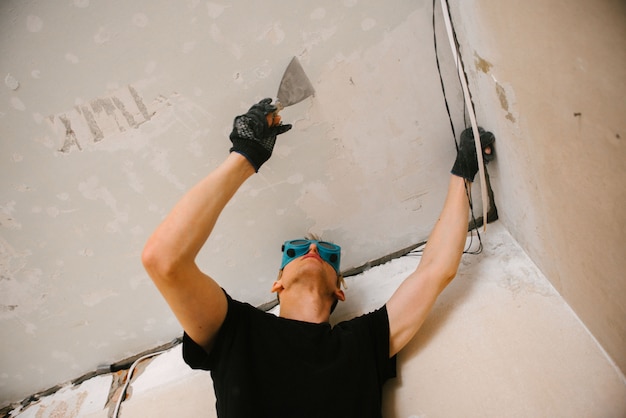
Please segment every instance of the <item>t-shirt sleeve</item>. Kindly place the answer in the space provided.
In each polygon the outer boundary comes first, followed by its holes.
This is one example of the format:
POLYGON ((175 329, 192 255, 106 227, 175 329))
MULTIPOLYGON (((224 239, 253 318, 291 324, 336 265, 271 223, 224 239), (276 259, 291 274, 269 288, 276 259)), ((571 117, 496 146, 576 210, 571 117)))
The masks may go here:
POLYGON ((199 369, 208 370, 208 366, 206 364, 208 357, 208 353, 200 346, 188 336, 186 332, 183 335, 183 344, 182 353, 184 361, 193 369, 199 369))
POLYGON ((337 324, 352 330, 358 334, 363 347, 370 347, 371 353, 374 362, 376 366, 379 381, 383 382, 390 378, 396 377, 396 356, 389 358, 389 320, 386 305, 377 310, 343 323, 337 324))
POLYGON ((220 349, 226 334, 232 329, 233 325, 239 315, 238 310, 238 306, 232 298, 224 291, 227 299, 227 315, 217 335, 213 348, 210 353, 205 350, 188 336, 186 332, 183 335, 183 345, 182 352, 183 360, 193 369, 212 370, 214 353, 220 349))
POLYGON ((379 378, 383 381, 396 377, 396 355, 390 358, 389 355, 390 335, 389 320, 387 310, 385 305, 373 313, 374 318, 373 335, 374 343, 378 357, 379 365, 379 378))

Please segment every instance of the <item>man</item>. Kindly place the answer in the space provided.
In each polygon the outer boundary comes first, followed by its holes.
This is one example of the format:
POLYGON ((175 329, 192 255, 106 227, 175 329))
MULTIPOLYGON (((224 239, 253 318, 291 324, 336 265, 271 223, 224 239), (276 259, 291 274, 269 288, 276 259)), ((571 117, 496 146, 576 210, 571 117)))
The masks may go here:
MULTIPOLYGON (((335 304, 345 299, 339 267, 340 249, 336 244, 304 239, 287 241, 283 248, 283 260, 279 276, 271 288, 280 298, 280 316, 276 317, 230 298, 215 280, 201 271, 195 263, 195 258, 209 236, 222 210, 242 184, 270 158, 277 136, 289 130, 292 126, 280 124, 270 98, 253 106, 247 113, 236 118, 230 138, 233 145, 226 160, 184 196, 147 242, 142 257, 144 266, 184 328, 183 355, 190 367, 210 370, 215 387, 218 417, 381 417, 381 387, 388 378, 395 377, 395 355, 410 341, 424 321, 439 295, 456 274, 465 243, 469 208, 466 188, 479 170, 471 131, 464 131, 443 209, 426 246, 419 266, 399 287, 385 306, 371 313, 330 327, 329 316, 335 304)), ((493 136, 480 133, 484 150, 491 151, 493 136)))

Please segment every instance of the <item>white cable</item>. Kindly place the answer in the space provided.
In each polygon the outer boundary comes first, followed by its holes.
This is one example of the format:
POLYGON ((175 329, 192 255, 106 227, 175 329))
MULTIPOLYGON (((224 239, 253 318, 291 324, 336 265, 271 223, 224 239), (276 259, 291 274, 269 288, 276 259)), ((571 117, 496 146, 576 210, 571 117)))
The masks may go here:
POLYGON ((471 101, 462 63, 458 56, 456 45, 455 45, 449 11, 445 0, 441 0, 441 4, 445 25, 453 55, 454 61, 458 71, 462 86, 466 107, 468 110, 471 125, 474 138, 478 162, 480 183, 482 192, 483 218, 483 226, 485 231, 487 226, 488 194, 484 169, 481 143, 480 142, 480 135, 478 129, 473 107, 471 101))
POLYGON ((142 361, 146 359, 169 351, 169 350, 164 350, 148 354, 141 357, 136 360, 129 369, 125 383, 118 399, 113 413, 111 418, 118 418, 120 408, 122 403, 124 399, 134 371, 137 365, 142 361))

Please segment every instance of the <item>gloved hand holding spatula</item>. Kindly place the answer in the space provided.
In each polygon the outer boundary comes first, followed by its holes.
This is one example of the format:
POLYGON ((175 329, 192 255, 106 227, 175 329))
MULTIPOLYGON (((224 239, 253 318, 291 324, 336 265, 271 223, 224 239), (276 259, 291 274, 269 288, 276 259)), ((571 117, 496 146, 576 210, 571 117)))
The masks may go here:
POLYGON ((247 113, 236 117, 233 124, 233 129, 230 135, 230 139, 233 145, 230 151, 239 153, 245 157, 250 162, 257 172, 263 163, 265 163, 271 156, 275 143, 277 135, 284 133, 292 128, 292 124, 273 124, 271 127, 268 122, 268 116, 273 117, 277 109, 277 107, 271 103, 272 99, 266 98, 251 107, 247 113))
POLYGON ((277 136, 292 128, 291 124, 282 124, 279 112, 285 107, 298 103, 314 94, 313 87, 296 56, 291 61, 284 73, 278 90, 276 103, 272 104, 272 99, 267 98, 252 106, 246 114, 236 117, 230 138, 233 146, 230 150, 241 154, 247 158, 257 172, 263 163, 269 159, 272 153, 277 136))

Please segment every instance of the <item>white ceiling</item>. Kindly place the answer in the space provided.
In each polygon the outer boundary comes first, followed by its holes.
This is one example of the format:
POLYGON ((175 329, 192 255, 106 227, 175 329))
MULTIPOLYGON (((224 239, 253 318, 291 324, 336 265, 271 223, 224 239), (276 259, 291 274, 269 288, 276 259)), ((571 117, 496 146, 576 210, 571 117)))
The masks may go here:
MULTIPOLYGON (((0 337, 4 346, 0 364, 0 402, 12 401, 178 337, 182 331, 142 268, 139 255, 148 236, 180 196, 226 157, 230 144, 227 138, 233 117, 261 98, 275 96, 282 73, 292 56, 298 56, 316 90, 316 96, 285 110, 282 117, 295 128, 280 138, 272 159, 242 188, 225 211, 198 262, 234 296, 257 305, 273 300, 268 290, 279 269, 281 241, 313 232, 343 245, 343 270, 357 266, 425 239, 443 203, 448 173, 455 153, 434 57, 431 2, 355 0, 283 3, 275 0, 260 2, 92 2, 85 0, 63 2, 10 0, 0 3, 0 70, 6 84, 0 90, 0 164, 0 337)), ((463 108, 443 28, 440 24, 440 59, 454 118, 460 130, 463 108)))

